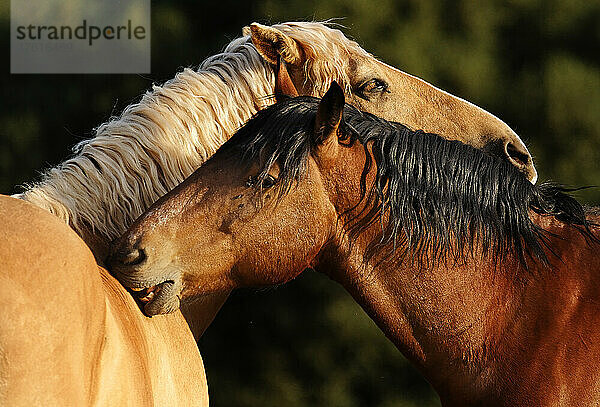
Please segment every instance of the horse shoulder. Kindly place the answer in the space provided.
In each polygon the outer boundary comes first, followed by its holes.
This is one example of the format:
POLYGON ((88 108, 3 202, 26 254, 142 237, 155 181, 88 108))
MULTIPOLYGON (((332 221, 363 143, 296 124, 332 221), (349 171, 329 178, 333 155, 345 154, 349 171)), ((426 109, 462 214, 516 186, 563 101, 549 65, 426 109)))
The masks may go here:
MULTIPOLYGON (((600 398, 600 373, 597 368, 600 363, 600 258, 599 254, 600 244, 583 235, 575 226, 565 224, 547 216, 538 223, 549 233, 549 247, 548 256, 552 267, 533 271, 531 278, 533 288, 530 299, 522 309, 535 314, 531 321, 538 321, 534 329, 529 330, 530 341, 528 355, 539 354, 527 363, 522 363, 522 367, 531 373, 530 386, 541 386, 549 398, 552 394, 552 403, 565 403, 571 405, 591 405, 600 398)), ((598 233, 598 229, 594 228, 594 233, 598 233)))

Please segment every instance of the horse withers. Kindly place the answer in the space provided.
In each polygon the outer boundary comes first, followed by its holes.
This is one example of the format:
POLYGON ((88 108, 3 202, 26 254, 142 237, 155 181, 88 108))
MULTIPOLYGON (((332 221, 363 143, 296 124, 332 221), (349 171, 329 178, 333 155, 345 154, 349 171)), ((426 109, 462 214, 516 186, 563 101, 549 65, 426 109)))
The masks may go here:
POLYGON ((290 99, 260 112, 222 147, 206 164, 142 215, 116 244, 110 267, 125 287, 147 288, 141 300, 150 315, 176 310, 179 299, 245 287, 285 283, 310 266, 341 283, 394 343, 421 370, 438 392, 444 405, 528 406, 597 405, 600 401, 600 271, 598 213, 588 212, 562 189, 551 184, 533 185, 509 163, 469 146, 383 120, 344 104, 343 90, 333 84, 321 102, 309 97, 290 99))

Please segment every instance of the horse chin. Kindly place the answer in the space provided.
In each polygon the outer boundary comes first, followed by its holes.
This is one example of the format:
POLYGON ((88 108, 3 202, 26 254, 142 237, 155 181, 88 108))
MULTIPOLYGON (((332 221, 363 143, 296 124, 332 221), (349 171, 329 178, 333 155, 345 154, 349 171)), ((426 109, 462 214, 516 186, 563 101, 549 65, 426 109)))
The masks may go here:
POLYGON ((167 280, 150 288, 147 296, 138 300, 142 303, 144 312, 149 317, 160 314, 167 314, 176 311, 180 306, 180 297, 182 289, 181 281, 167 280))

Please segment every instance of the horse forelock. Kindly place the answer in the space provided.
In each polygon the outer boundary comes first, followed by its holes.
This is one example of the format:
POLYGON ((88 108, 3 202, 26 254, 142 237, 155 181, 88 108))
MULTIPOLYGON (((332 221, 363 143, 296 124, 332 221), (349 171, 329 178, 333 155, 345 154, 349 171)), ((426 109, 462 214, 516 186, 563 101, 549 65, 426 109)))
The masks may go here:
POLYGON ((156 200, 180 183, 209 157, 250 117, 258 110, 273 102, 268 96, 273 93, 274 74, 246 37, 233 41, 223 53, 212 56, 201 64, 198 71, 186 69, 161 86, 154 85, 139 101, 126 107, 120 115, 97 127, 94 132, 94 137, 75 146, 73 157, 46 172, 39 183, 28 185, 21 197, 50 211, 69 224, 80 234, 86 229, 111 240, 122 234, 133 221, 156 200))
POLYGON ((335 79, 349 95, 352 90, 349 74, 349 63, 351 55, 372 58, 372 56, 355 42, 347 38, 340 30, 333 28, 336 24, 327 21, 323 22, 290 22, 273 26, 301 44, 307 56, 304 67, 305 81, 311 81, 313 85, 313 92, 311 96, 321 97, 335 79))
MULTIPOLYGON (((360 200, 355 207, 341 214, 349 240, 353 241, 369 227, 378 225, 379 231, 366 247, 366 258, 413 259, 425 267, 439 260, 464 261, 479 253, 497 256, 512 255, 526 267, 528 257, 547 264, 548 235, 530 219, 530 212, 553 216, 563 223, 576 226, 585 235, 598 241, 590 231, 590 223, 582 206, 561 187, 550 183, 532 185, 522 174, 506 161, 459 142, 446 140, 437 135, 414 131, 398 123, 388 122, 346 104, 341 130, 361 144, 367 157, 360 181, 360 200), (373 184, 367 185, 367 175, 375 172, 373 184)), ((311 136, 319 99, 304 97, 287 100, 260 112, 227 143, 229 153, 242 154, 247 164, 260 159, 262 165, 256 180, 264 180, 275 161, 279 167, 277 186, 279 197, 285 196, 308 171, 307 159, 315 147, 311 136)))

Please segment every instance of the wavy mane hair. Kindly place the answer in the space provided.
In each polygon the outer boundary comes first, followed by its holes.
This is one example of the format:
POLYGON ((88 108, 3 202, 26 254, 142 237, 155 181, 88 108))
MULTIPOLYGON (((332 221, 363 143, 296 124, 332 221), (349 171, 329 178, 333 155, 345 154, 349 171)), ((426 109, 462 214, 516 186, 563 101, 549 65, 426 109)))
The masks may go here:
MULTIPOLYGON (((102 235, 110 241, 121 235, 134 220, 154 202, 184 180, 221 146, 232 134, 259 110, 273 103, 275 77, 273 69, 258 53, 247 34, 234 40, 219 54, 207 58, 197 70, 185 69, 161 86, 155 85, 136 103, 130 105, 118 116, 114 117, 94 130, 94 137, 75 145, 72 157, 43 174, 41 181, 26 186, 26 191, 17 196, 45 209, 62 219, 81 235, 84 229, 102 235)), ((297 22, 274 26, 301 43, 305 49, 307 61, 304 67, 306 78, 314 82, 313 93, 318 95, 328 88, 333 79, 349 89, 347 58, 341 58, 351 50, 360 54, 370 55, 356 43, 347 39, 339 30, 328 28, 327 23, 297 22), (328 55, 319 59, 317 55, 328 55)))
MULTIPOLYGON (((402 260, 408 256, 426 262, 446 259, 461 261, 478 250, 496 255, 513 254, 526 266, 526 257, 533 257, 547 264, 547 234, 530 220, 529 211, 552 216, 567 224, 576 226, 587 237, 598 240, 591 232, 584 207, 568 194, 569 190, 550 183, 533 185, 508 162, 457 141, 448 141, 437 135, 412 130, 398 123, 389 122, 346 104, 339 130, 354 143, 358 142, 363 146, 367 158, 360 178, 360 200, 352 210, 342 216, 350 241, 371 225, 380 223, 380 232, 368 245, 366 257, 394 254, 394 258, 402 260), (374 182, 367 186, 367 175, 372 171, 376 172, 374 182)), ((314 124, 319 98, 299 97, 279 103, 259 113, 240 130, 223 148, 242 154, 247 165, 261 158, 262 164, 257 180, 262 181, 276 161, 280 170, 276 186, 280 197, 288 193, 295 183, 306 175, 308 158, 314 149, 314 124)))

